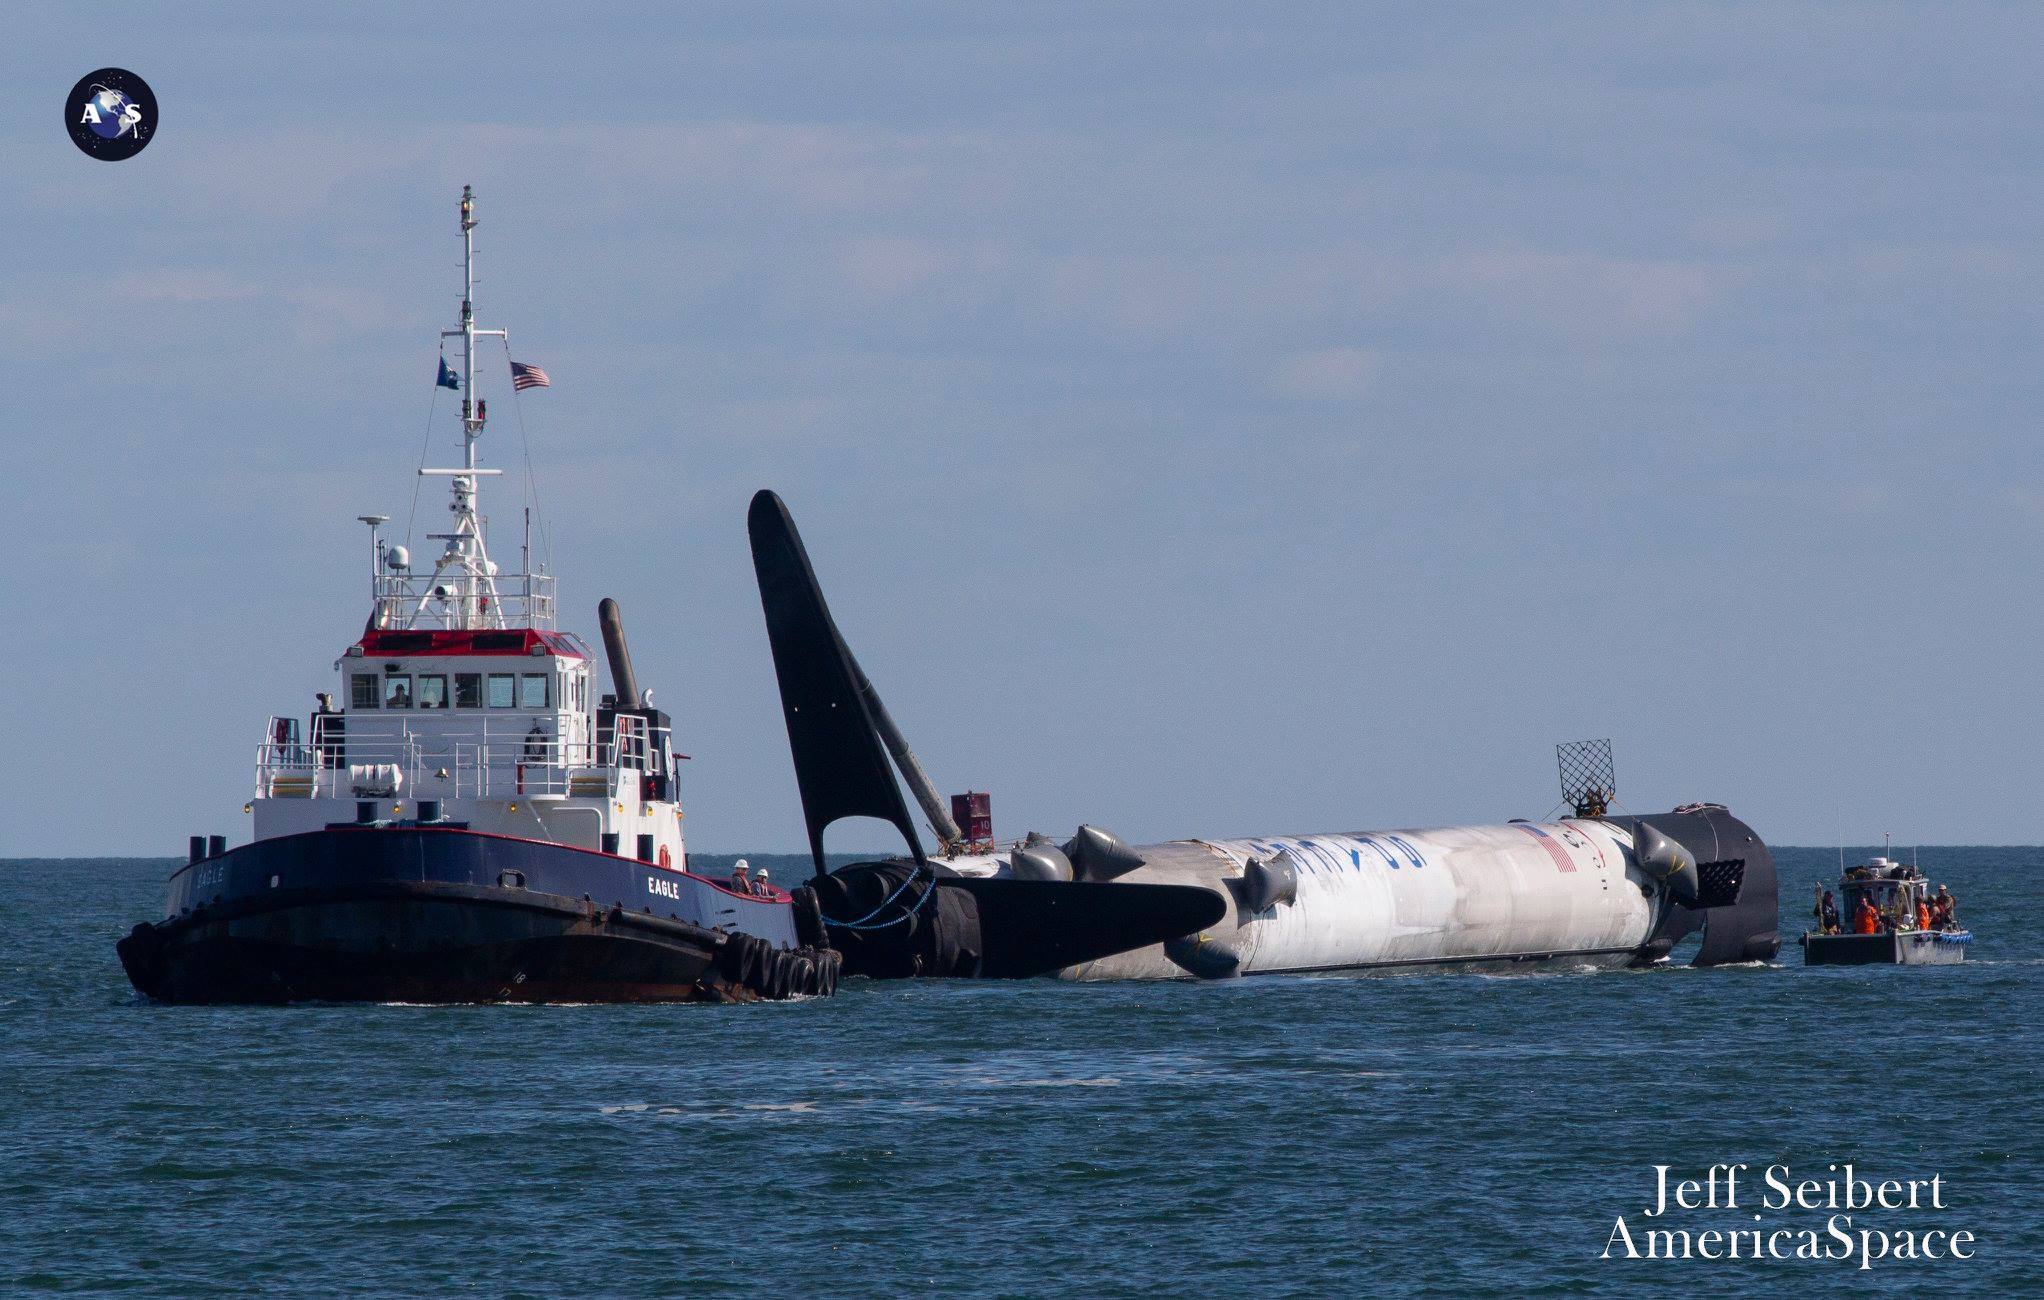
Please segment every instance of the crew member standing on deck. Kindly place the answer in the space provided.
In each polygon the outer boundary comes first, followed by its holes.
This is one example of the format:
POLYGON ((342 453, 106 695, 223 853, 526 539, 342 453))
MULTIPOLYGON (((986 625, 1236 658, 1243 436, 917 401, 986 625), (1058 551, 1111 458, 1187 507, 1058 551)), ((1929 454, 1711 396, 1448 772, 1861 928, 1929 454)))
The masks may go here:
POLYGON ((1870 899, 1863 894, 1855 910, 1855 933, 1869 935, 1878 933, 1878 914, 1870 899))
POLYGON ((320 767, 337 768, 343 764, 345 749, 343 738, 344 716, 334 705, 334 699, 331 693, 321 692, 316 695, 316 711, 312 720, 313 740, 320 767))
POLYGON ((1840 933, 1841 927, 1839 911, 1832 891, 1827 889, 1823 891, 1817 910, 1820 934, 1832 935, 1840 933))

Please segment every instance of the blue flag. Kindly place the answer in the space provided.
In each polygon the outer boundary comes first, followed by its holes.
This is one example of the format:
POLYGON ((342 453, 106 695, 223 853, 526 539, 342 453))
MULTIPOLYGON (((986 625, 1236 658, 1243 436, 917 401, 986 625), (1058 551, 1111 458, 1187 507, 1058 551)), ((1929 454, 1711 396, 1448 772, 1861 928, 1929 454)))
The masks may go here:
POLYGON ((460 378, 448 365, 443 355, 439 360, 438 386, 460 391, 460 378))

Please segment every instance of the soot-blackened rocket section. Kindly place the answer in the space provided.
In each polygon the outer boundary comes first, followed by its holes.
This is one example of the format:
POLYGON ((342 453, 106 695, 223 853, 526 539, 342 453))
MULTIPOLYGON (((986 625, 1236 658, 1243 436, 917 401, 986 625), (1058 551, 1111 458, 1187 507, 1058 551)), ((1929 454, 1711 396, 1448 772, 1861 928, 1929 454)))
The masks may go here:
POLYGON ((863 678, 828 609, 802 541, 782 500, 764 489, 754 496, 747 515, 750 542, 816 875, 826 874, 822 835, 830 824, 847 817, 871 815, 899 828, 918 865, 927 861, 858 684, 863 678))
MULTIPOLYGON (((888 760, 877 698, 833 622, 790 514, 774 493, 762 490, 752 501, 747 523, 817 878, 813 884, 833 946, 844 956, 846 974, 892 977, 919 975, 1006 978, 1032 977, 1188 934, 1222 919, 1226 903, 1210 888, 1170 884, 1131 885, 967 877, 927 860, 888 760), (876 816, 900 829, 913 860, 864 861, 826 873, 821 836, 828 825, 849 816, 876 816)), ((906 772, 921 773, 896 730, 889 726, 906 772)))

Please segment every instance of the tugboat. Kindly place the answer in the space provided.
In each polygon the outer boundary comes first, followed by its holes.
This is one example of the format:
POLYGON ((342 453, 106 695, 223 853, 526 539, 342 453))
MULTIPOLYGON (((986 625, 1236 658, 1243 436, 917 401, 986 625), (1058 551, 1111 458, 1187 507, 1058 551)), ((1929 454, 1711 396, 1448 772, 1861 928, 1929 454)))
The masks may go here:
POLYGON ((1805 965, 1893 964, 1898 965, 1961 964, 1972 935, 1949 919, 1948 907, 1931 893, 1931 882, 1913 865, 1901 864, 1882 854, 1843 871, 1839 883, 1840 905, 1836 932, 1806 931, 1802 937, 1805 965))
MULTIPOLYGON (((635 679, 616 603, 604 599, 598 613, 614 693, 593 698, 593 655, 580 637, 556 629, 552 575, 526 561, 511 575, 490 559, 477 488, 500 471, 477 464, 487 411, 474 386, 477 338, 505 336, 476 326, 473 302, 474 194, 466 186, 459 204, 465 278, 459 326, 441 335, 461 340, 461 465, 418 473, 451 480, 451 523, 429 574, 415 571, 406 548, 381 539, 382 515, 360 516, 372 535, 372 605, 364 630, 336 662, 339 683, 301 730, 298 717, 271 717, 256 756, 252 841, 229 849, 223 836, 191 836, 188 863, 171 876, 163 919, 138 925, 116 947, 132 984, 149 999, 174 1003, 333 1001, 479 1002, 748 1000, 834 992, 841 958, 827 947, 815 894, 709 879, 687 870, 671 721, 635 679)), ((443 359, 441 384, 457 380, 443 359)))

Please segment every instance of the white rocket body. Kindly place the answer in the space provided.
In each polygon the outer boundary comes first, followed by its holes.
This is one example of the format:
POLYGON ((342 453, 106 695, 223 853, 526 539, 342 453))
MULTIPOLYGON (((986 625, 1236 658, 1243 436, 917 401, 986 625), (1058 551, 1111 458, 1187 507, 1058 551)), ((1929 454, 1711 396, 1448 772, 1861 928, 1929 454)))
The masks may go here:
MULTIPOLYGON (((1116 878, 1127 883, 1203 884, 1229 899, 1224 920, 1187 940, 1124 952, 1063 971, 1071 979, 1133 979, 1579 958, 1587 962, 1623 963, 1647 942, 1659 916, 1660 889, 1634 858, 1632 836, 1619 826, 1591 819, 1554 822, 1205 841, 1192 840, 1138 847, 1145 865, 1116 878), (1273 864, 1297 884, 1292 897, 1252 911, 1240 883, 1252 862, 1273 864)), ((964 874, 992 874, 1003 868, 997 858, 946 861, 964 874)))

